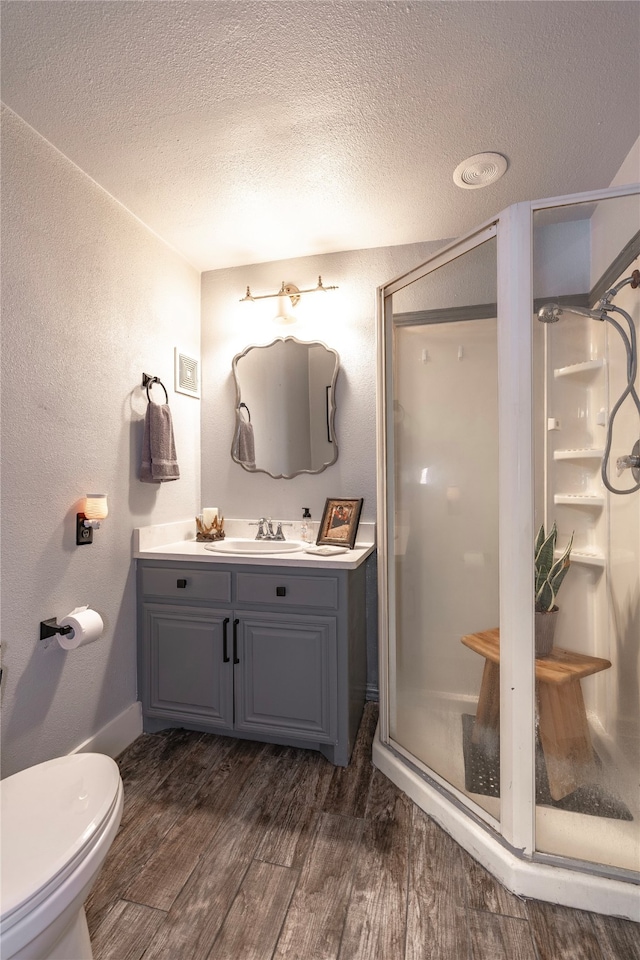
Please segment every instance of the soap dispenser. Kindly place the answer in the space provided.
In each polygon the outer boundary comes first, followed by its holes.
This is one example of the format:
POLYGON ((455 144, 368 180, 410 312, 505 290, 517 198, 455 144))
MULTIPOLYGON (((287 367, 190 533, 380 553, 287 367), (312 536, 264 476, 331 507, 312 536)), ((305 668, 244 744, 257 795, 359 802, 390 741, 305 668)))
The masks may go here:
POLYGON ((313 536, 311 514, 308 507, 303 508, 301 527, 301 540, 307 543, 313 543, 313 536))

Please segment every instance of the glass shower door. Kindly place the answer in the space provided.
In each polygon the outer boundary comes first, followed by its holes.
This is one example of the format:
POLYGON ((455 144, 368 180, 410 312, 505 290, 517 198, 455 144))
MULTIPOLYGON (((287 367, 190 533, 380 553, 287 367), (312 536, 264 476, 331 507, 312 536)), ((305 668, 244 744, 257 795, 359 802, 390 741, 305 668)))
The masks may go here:
POLYGON ((498 665, 487 658, 487 644, 496 646, 499 617, 498 568, 498 471, 496 257, 495 229, 491 229, 468 251, 392 294, 392 316, 392 420, 388 424, 388 438, 394 452, 389 509, 389 542, 394 544, 390 568, 390 609, 395 612, 390 627, 390 737, 442 783, 473 799, 484 811, 499 818, 498 665))

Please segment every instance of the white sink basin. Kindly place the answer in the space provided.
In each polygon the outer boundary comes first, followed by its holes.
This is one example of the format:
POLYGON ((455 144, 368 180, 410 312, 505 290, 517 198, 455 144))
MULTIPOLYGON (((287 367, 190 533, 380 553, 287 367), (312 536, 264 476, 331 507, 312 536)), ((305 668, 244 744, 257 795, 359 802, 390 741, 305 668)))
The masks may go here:
POLYGON ((205 544, 205 550, 216 553, 240 555, 269 555, 296 552, 304 549, 308 545, 299 541, 272 541, 238 538, 226 538, 226 539, 205 544))

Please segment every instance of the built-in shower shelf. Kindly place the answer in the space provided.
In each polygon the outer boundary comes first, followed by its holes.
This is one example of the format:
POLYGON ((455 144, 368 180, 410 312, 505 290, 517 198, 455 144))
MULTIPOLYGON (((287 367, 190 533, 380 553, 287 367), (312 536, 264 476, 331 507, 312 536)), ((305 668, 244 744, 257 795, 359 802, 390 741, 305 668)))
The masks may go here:
MULTIPOLYGON (((604 555, 593 552, 572 550, 570 556, 571 562, 600 568, 604 568, 606 564, 606 559, 604 555)), ((556 558, 560 558, 563 552, 558 550, 553 553, 556 558)))
POLYGON ((570 494, 554 494, 554 504, 569 505, 583 505, 595 507, 600 507, 604 506, 605 500, 604 496, 600 495, 570 494))
POLYGON ((573 449, 557 450, 553 452, 553 460, 564 460, 597 459, 601 459, 604 453, 603 449, 583 448, 585 449, 573 449))
POLYGON ((556 378, 581 374, 599 369, 603 367, 604 363, 604 359, 594 359, 554 369, 554 377, 556 378))

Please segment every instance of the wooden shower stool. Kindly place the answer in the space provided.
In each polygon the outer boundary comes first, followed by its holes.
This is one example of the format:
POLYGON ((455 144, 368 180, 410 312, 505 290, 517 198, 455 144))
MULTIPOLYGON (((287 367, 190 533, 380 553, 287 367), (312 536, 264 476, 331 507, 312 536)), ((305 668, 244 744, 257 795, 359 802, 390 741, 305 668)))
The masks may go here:
MULTIPOLYGON (((544 755, 551 797, 558 801, 593 778, 594 757, 580 682, 582 678, 610 668, 612 664, 608 660, 575 653, 554 647, 546 658, 535 660, 536 695, 540 738, 544 755)), ((462 636, 462 643, 485 658, 485 663, 472 739, 477 745, 487 737, 494 742, 499 734, 499 675, 500 651, 499 628, 462 636)))

